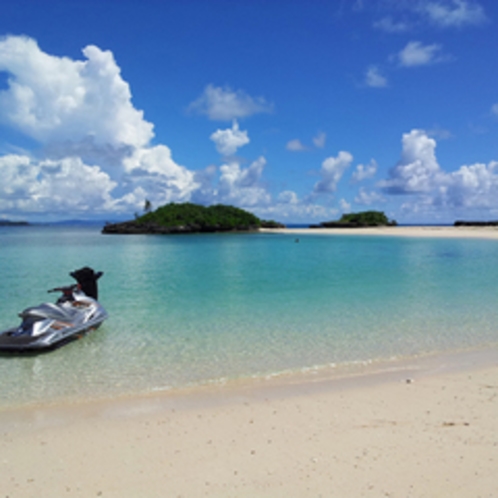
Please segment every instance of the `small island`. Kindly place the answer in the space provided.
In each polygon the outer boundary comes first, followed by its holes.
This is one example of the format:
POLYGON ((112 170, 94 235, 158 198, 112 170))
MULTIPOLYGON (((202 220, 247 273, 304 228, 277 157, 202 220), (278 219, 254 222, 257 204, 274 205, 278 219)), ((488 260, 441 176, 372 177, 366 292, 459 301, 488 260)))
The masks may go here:
POLYGON ((498 220, 496 221, 470 221, 458 220, 454 222, 454 226, 457 227, 497 227, 498 225, 498 220))
POLYGON ((106 223, 101 232, 105 234, 185 234, 242 231, 257 231, 260 227, 273 228, 281 228, 285 226, 273 221, 265 221, 242 209, 232 206, 219 204, 207 207, 191 203, 171 203, 158 208, 154 211, 150 211, 150 203, 146 202, 145 214, 138 216, 133 220, 117 223, 106 223))
POLYGON ((362 228, 369 227, 392 226, 397 226, 397 222, 393 220, 389 220, 385 213, 380 211, 364 211, 364 212, 344 214, 339 220, 333 221, 323 222, 317 225, 310 225, 310 229, 331 228, 362 228))
POLYGON ((13 221, 4 219, 0 219, 0 226, 28 226, 29 224, 28 222, 24 221, 13 221))

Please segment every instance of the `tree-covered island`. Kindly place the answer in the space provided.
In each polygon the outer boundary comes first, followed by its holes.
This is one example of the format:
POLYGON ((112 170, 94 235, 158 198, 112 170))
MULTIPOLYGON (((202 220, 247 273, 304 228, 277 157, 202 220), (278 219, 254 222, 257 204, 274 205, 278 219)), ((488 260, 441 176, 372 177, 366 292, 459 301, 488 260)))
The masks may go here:
POLYGON ((497 227, 498 225, 498 220, 492 221, 470 221, 458 220, 454 222, 454 226, 457 227, 497 227))
POLYGON ((318 225, 311 225, 310 228, 363 228, 368 227, 391 226, 396 226, 397 222, 393 220, 389 220, 385 213, 380 211, 364 211, 364 212, 344 214, 342 216, 339 220, 335 221, 322 222, 318 225))
POLYGON ((150 208, 150 203, 146 204, 145 213, 132 220, 120 223, 107 223, 103 228, 102 233, 107 234, 181 234, 238 231, 255 231, 264 226, 273 227, 284 227, 275 222, 261 220, 256 216, 242 209, 232 206, 219 204, 207 207, 191 203, 171 203, 158 208, 154 212, 150 208))

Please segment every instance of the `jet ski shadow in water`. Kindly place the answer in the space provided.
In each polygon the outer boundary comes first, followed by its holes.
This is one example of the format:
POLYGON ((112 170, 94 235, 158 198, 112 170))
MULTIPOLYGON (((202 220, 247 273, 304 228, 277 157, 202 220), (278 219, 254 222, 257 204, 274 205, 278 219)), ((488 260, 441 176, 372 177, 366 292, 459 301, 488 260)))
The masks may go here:
POLYGON ((23 319, 19 326, 0 332, 0 352, 39 352, 56 348, 74 339, 79 338, 88 332, 97 329, 108 316, 107 312, 98 301, 98 290, 97 281, 103 274, 88 267, 84 267, 69 274, 78 282, 72 286, 54 288, 47 292, 61 292, 62 294, 55 303, 44 303, 38 306, 27 308, 18 315, 23 319))

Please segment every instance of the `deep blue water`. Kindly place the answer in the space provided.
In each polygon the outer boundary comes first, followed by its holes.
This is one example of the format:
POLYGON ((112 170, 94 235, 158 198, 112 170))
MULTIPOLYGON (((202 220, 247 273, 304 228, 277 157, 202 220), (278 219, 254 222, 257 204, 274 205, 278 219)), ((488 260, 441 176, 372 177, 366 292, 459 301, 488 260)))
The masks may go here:
POLYGON ((51 298, 46 289, 71 282, 68 272, 87 265, 106 273, 100 282, 100 300, 111 316, 97 332, 51 353, 34 356, 0 356, 0 406, 84 396, 90 397, 179 387, 238 378, 256 377, 357 362, 364 362, 466 348, 498 343, 498 310, 496 304, 498 281, 498 241, 457 239, 416 239, 399 237, 298 235, 264 234, 228 234, 165 236, 121 236, 101 235, 96 227, 39 227, 0 227, 0 330, 18 323, 17 311, 51 298))

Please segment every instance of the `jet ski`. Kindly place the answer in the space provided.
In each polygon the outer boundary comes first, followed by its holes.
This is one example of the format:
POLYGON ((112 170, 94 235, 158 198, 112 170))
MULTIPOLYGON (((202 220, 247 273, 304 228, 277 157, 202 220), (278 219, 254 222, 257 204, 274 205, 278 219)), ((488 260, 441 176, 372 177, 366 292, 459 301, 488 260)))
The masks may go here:
POLYGON ((76 280, 77 284, 52 289, 47 292, 61 292, 62 294, 55 303, 44 303, 34 307, 30 307, 18 314, 22 320, 19 326, 0 332, 0 351, 7 352, 33 352, 52 349, 58 347, 82 336, 88 332, 98 328, 108 316, 107 312, 98 301, 98 291, 97 280, 104 274, 85 267, 68 274, 76 280))

